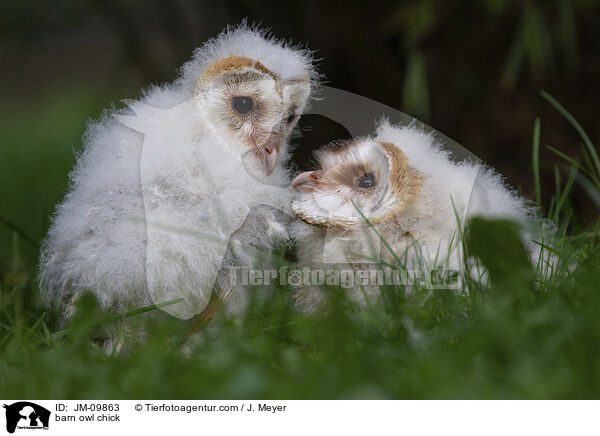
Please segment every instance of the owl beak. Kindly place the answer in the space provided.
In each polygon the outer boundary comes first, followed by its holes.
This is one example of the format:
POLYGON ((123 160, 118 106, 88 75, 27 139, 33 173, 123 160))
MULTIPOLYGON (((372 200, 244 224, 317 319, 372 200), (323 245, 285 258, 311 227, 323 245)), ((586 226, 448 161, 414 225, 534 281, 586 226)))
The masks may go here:
POLYGON ((278 154, 280 147, 280 138, 278 134, 272 133, 267 140, 263 146, 261 153, 264 167, 266 175, 270 176, 274 170, 277 162, 278 154))
POLYGON ((291 189, 301 192, 308 192, 313 191, 316 187, 319 181, 321 175, 321 171, 311 171, 309 172, 305 172, 300 174, 292 181, 291 185, 291 189))

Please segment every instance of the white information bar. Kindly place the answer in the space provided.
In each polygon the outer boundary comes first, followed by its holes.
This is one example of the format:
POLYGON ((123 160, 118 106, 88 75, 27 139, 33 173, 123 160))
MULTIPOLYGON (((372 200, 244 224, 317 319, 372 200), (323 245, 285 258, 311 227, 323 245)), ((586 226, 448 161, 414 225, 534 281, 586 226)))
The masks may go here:
POLYGON ((31 435, 108 435, 133 434, 137 436, 163 434, 207 434, 292 435, 382 435, 395 434, 418 435, 436 434, 451 435, 533 435, 600 434, 600 425, 597 418, 600 405, 598 401, 341 401, 319 401, 203 400, 181 401, 176 400, 88 401, 0 400, 4 408, 0 414, 0 434, 31 435))

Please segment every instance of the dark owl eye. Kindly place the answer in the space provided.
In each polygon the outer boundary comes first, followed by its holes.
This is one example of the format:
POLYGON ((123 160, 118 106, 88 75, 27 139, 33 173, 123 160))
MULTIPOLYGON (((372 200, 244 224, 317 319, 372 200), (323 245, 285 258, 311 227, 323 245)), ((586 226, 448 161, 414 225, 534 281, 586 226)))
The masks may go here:
POLYGON ((233 106, 236 112, 241 113, 239 114, 245 115, 249 113, 253 109, 254 103, 251 97, 242 96, 238 96, 233 98, 233 106))
POLYGON ((373 188, 375 185, 375 178, 374 174, 369 172, 364 174, 358 179, 357 184, 356 186, 360 188, 367 189, 373 188))

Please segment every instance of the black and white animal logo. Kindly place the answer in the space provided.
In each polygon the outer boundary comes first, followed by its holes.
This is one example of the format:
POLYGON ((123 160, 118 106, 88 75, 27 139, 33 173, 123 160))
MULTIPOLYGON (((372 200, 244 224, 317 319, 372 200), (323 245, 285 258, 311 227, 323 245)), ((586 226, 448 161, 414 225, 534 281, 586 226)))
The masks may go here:
POLYGON ((2 405, 6 410, 6 429, 10 434, 14 433, 17 428, 22 429, 48 429, 50 416, 51 412, 43 407, 31 402, 22 401, 7 405, 2 405))

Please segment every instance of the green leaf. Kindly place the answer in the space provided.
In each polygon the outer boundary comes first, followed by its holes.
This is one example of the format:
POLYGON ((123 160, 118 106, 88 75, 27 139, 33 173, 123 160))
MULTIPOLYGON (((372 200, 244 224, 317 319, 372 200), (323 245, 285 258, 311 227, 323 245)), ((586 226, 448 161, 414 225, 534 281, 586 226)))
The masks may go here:
POLYGON ((470 255, 478 257, 489 272, 492 282, 500 288, 516 287, 531 280, 531 267, 528 256, 520 237, 520 228, 518 224, 510 221, 496 220, 487 220, 480 218, 473 218, 470 223, 467 232, 467 247, 470 255))

